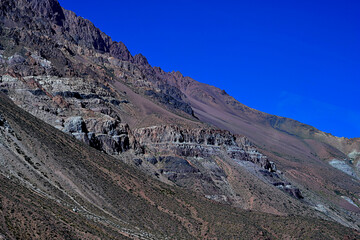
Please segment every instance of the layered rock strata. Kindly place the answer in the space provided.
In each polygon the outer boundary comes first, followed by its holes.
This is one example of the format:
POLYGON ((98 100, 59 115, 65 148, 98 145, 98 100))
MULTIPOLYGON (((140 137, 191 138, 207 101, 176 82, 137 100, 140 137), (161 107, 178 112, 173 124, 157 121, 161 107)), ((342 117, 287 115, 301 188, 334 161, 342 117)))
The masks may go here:
POLYGON ((276 167, 274 163, 268 160, 267 156, 264 155, 257 151, 257 150, 246 137, 240 136, 236 136, 225 130, 209 129, 185 129, 178 126, 170 125, 164 125, 145 128, 135 129, 134 133, 140 144, 144 145, 156 152, 166 154, 174 153, 181 156, 187 157, 206 158, 218 155, 220 156, 225 153, 231 158, 235 160, 249 161, 254 163, 269 171, 276 171, 276 167))

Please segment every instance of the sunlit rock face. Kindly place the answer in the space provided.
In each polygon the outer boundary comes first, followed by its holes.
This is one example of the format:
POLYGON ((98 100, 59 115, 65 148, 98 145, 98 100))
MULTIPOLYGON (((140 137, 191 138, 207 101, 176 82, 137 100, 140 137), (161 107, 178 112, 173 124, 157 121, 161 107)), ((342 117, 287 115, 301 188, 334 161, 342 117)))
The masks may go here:
POLYGON ((350 162, 351 161, 344 160, 340 160, 334 159, 329 162, 330 165, 339 170, 359 180, 360 180, 360 178, 354 169, 351 167, 350 162))
POLYGON ((237 160, 250 161, 256 164, 258 164, 265 169, 272 171, 276 171, 276 167, 275 164, 269 161, 266 156, 257 151, 257 150, 246 137, 236 136, 225 130, 205 129, 186 129, 172 125, 167 125, 165 126, 156 126, 145 128, 135 129, 134 134, 140 143, 152 148, 156 151, 163 152, 174 153, 178 155, 189 157, 209 157, 217 155, 227 154, 231 158, 237 160))

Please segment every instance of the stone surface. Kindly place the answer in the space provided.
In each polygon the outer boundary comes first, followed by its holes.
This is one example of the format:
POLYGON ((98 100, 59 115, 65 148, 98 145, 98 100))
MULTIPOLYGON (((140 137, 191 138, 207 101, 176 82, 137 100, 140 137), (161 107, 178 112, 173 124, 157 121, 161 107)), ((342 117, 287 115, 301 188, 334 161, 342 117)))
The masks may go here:
POLYGON ((135 129, 134 134, 141 144, 154 149, 155 151, 160 152, 174 153, 181 156, 190 157, 208 157, 217 155, 221 156, 224 152, 233 159, 237 160, 250 161, 270 171, 276 171, 276 167, 274 162, 270 162, 266 156, 257 151, 257 150, 246 137, 236 136, 232 134, 228 131, 212 129, 187 129, 171 125, 167 125, 163 126, 156 126, 145 128, 135 129))
POLYGON ((80 116, 74 116, 76 117, 71 117, 66 119, 64 123, 64 132, 71 133, 87 133, 87 130, 86 125, 82 117, 80 116))

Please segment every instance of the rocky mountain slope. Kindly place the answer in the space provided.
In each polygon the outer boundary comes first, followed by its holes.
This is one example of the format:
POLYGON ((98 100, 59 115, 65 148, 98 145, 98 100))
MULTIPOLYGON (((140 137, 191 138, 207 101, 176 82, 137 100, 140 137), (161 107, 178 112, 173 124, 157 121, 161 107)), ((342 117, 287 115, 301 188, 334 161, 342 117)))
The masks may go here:
POLYGON ((360 153, 360 139, 349 139, 336 137, 330 134, 322 132, 310 126, 291 119, 271 115, 250 108, 240 103, 230 96, 223 90, 196 81, 188 77, 184 77, 178 73, 157 72, 170 84, 179 88, 187 97, 197 117, 202 121, 230 131, 235 134, 241 134, 247 136, 258 148, 264 154, 271 158, 288 177, 299 184, 325 197, 325 201, 329 201, 335 204, 347 207, 358 212, 353 206, 359 206, 360 153))
POLYGON ((155 239, 170 238, 174 239, 241 238, 254 237, 258 239, 293 237, 303 237, 338 238, 342 236, 353 237, 360 236, 353 230, 329 221, 295 216, 278 216, 247 211, 214 202, 174 186, 170 186, 145 175, 138 170, 108 155, 102 153, 78 141, 70 136, 43 122, 14 105, 6 96, 0 93, 0 131, 1 167, 0 176, 1 186, 0 195, 1 202, 0 234, 6 239, 48 239, 72 239, 76 238, 91 239, 111 239, 116 238, 155 239))
MULTIPOLYGON (((3 112, 0 122, 3 127, 1 158, 4 166, 3 175, 15 180, 9 184, 21 185, 26 191, 16 199, 6 195, 6 200, 14 204, 28 195, 45 205, 55 200, 59 204, 40 213, 39 218, 49 211, 53 213, 50 222, 60 218, 56 212, 67 212, 62 228, 80 238, 100 236, 104 233, 107 239, 116 236, 151 238, 205 238, 224 236, 241 236, 239 232, 251 226, 242 236, 255 235, 259 238, 327 234, 336 238, 341 236, 342 227, 318 219, 325 219, 355 229, 360 228, 359 140, 338 138, 293 120, 263 113, 242 105, 224 91, 198 82, 177 72, 166 73, 160 68, 150 66, 145 57, 140 54, 132 56, 123 43, 113 41, 90 22, 61 7, 56 0, 5 0, 0 2, 0 90, 18 106, 39 120, 18 109, 5 96, 1 97, 3 112), (288 231, 279 234, 281 224, 275 226, 271 223, 260 230, 254 225, 267 221, 288 221, 288 231), (325 233, 309 230, 317 227, 317 220, 325 233), (225 227, 235 224, 231 229, 214 227, 222 221, 225 227), (216 221, 211 214, 204 214, 209 209, 216 214, 216 221), (73 218, 84 223, 71 224, 73 218), (246 212, 239 209, 254 210, 258 213, 246 212), (97 231, 88 230, 94 223, 97 231), (228 220, 227 213, 233 211, 233 215, 228 220), (298 226, 308 225, 300 232, 298 226), (331 225, 333 229, 322 228, 331 225), (44 124, 42 120, 56 128, 44 124), (41 135, 31 128, 38 129, 41 135)), ((12 222, 5 219, 4 232, 22 234, 19 225, 10 227, 5 224, 12 222)), ((24 212, 24 206, 17 205, 14 211, 24 212)), ((27 208, 35 208, 27 203, 27 208)))

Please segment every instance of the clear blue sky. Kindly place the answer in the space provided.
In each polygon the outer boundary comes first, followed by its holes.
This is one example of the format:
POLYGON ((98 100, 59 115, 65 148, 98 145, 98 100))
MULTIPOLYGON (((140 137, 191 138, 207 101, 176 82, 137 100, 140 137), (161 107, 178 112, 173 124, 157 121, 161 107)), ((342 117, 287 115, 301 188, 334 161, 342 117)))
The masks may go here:
POLYGON ((61 5, 92 21, 99 28, 115 40, 124 42, 133 55, 140 53, 146 56, 151 65, 160 67, 167 71, 178 71, 199 81, 213 85, 225 90, 241 102, 253 108, 269 113, 295 119, 337 136, 360 137, 360 1, 304 0, 292 0, 204 1, 172 1, 68 0, 60 0, 61 5))

